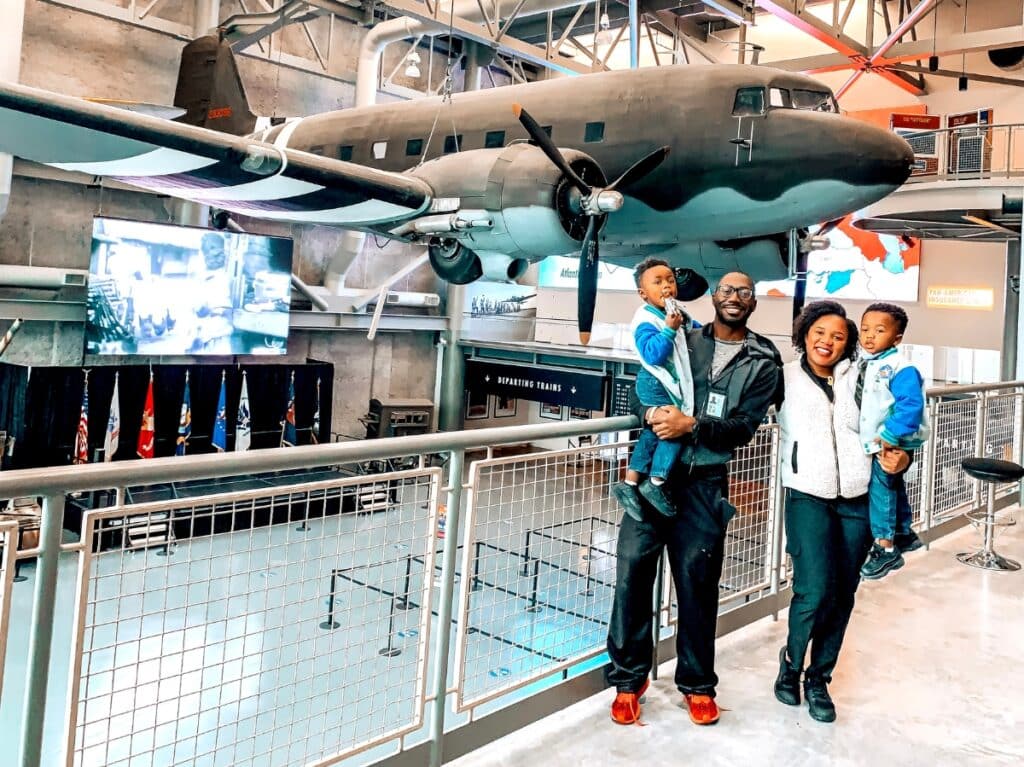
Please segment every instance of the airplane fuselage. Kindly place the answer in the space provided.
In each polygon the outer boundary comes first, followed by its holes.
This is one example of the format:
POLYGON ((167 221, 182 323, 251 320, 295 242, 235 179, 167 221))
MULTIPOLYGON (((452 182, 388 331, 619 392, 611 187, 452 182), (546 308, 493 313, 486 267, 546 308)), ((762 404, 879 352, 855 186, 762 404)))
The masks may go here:
POLYGON ((835 113, 793 106, 810 104, 818 93, 826 105, 835 105, 828 88, 809 77, 764 67, 723 65, 663 67, 566 78, 455 95, 447 102, 438 97, 320 114, 261 132, 255 137, 292 148, 390 171, 406 171, 425 161, 462 151, 499 147, 528 139, 512 111, 513 102, 520 104, 549 130, 555 145, 584 152, 595 159, 610 180, 660 145, 672 148, 667 160, 649 176, 623 190, 627 198, 622 210, 609 218, 601 236, 602 254, 615 261, 688 243, 723 242, 767 236, 845 215, 885 196, 904 182, 912 155, 904 141, 879 128, 835 113))

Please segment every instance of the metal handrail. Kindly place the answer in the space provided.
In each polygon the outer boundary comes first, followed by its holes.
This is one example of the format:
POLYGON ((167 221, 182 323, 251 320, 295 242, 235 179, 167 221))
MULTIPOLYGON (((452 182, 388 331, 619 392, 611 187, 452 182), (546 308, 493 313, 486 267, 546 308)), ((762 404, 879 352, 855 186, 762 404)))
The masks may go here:
POLYGON ((925 392, 927 397, 939 397, 952 394, 975 393, 980 393, 997 390, 1004 389, 1024 388, 1024 381, 998 382, 987 384, 955 384, 937 387, 928 387, 925 392))
POLYGON ((294 447, 82 465, 64 470, 49 467, 3 472, 0 476, 0 497, 41 496, 109 488, 243 475, 261 472, 351 463, 419 454, 465 450, 544 439, 630 430, 639 426, 636 416, 617 416, 590 420, 491 428, 294 447))
POLYGON ((1024 175, 1024 148, 1019 141, 1014 140, 1022 135, 1024 123, 1000 123, 996 124, 973 124, 941 129, 901 132, 902 137, 912 141, 934 136, 935 155, 922 155, 920 159, 934 158, 937 166, 934 173, 918 173, 907 179, 907 185, 939 180, 962 179, 1012 178, 1024 175), (985 160, 978 167, 958 168, 950 167, 950 145, 954 135, 977 136, 983 132, 985 137, 985 160))

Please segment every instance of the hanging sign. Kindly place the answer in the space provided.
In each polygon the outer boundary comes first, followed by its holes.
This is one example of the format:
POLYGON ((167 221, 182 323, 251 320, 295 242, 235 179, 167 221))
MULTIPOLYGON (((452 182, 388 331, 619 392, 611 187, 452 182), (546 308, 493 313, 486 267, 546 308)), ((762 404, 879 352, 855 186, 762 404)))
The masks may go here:
POLYGON ((467 390, 484 392, 507 397, 600 411, 604 409, 605 401, 606 375, 600 372, 501 363, 472 359, 467 361, 465 378, 467 390))

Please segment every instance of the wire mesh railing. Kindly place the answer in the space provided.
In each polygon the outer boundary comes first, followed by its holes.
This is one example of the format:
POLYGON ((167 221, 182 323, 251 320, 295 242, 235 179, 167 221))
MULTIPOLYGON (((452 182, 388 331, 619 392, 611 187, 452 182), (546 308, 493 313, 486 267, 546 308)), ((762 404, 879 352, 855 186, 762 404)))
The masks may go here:
POLYGON ((908 184, 939 180, 968 180, 990 178, 1011 178, 1024 176, 1024 124, 994 124, 974 123, 946 129, 923 131, 899 131, 901 135, 910 142, 915 152, 915 168, 908 184))
POLYGON ((11 613, 12 592, 17 562, 16 553, 18 546, 18 523, 13 521, 0 522, 0 699, 2 699, 6 655, 11 613))
POLYGON ((593 448, 580 448, 474 462, 470 468, 456 643, 457 710, 468 709, 604 652, 614 588, 616 543, 620 510, 609 492, 610 484, 618 480, 620 463, 627 455, 625 442, 593 448))
POLYGON ((110 509, 87 514, 82 542, 68 749, 76 767, 172 767, 203 764, 260 767, 271 763, 285 767, 327 764, 419 728, 423 720, 431 595, 434 548, 440 469, 396 472, 383 479, 357 477, 293 487, 110 509), (172 543, 140 550, 129 548, 133 529, 169 523, 176 534, 172 543), (383 488, 387 505, 372 512, 354 513, 362 493, 372 484, 383 488))
MULTIPOLYGON (((14 525, 0 525, 0 610, 9 605, 15 561, 39 557, 26 586, 36 588, 35 610, 57 591, 56 554, 63 550, 79 561, 69 710, 50 699, 48 717, 66 717, 67 761, 49 753, 29 764, 121 767, 168 765, 358 765, 414 746, 418 738, 437 745, 455 721, 446 705, 476 717, 600 662, 611 608, 620 510, 608 491, 626 466, 628 443, 607 444, 476 461, 463 477, 463 450, 473 446, 622 431, 636 424, 628 417, 269 451, 265 455, 187 458, 78 468, 74 473, 6 472, 0 478, 0 496, 44 494, 40 547, 18 552, 14 525), (222 494, 127 505, 120 490, 116 506, 85 512, 80 542, 60 546, 60 520, 71 491, 193 476, 237 476, 245 465, 252 471, 347 466, 427 453, 451 458, 446 466, 324 479, 222 494), (452 679, 446 673, 451 626, 456 647, 452 679), (441 493, 447 492, 447 530, 439 529, 441 493), (458 583, 458 604, 448 595, 458 583)), ((979 489, 959 468, 962 458, 978 455, 1021 461, 1024 388, 1015 384, 935 389, 928 396, 933 438, 917 455, 906 480, 919 528, 937 525, 982 505, 979 489)), ((730 464, 729 496, 738 510, 728 530, 720 605, 733 624, 750 619, 739 607, 781 604, 775 598, 787 582, 778 473, 778 426, 767 424, 730 464)), ((30 670, 51 661, 36 645, 26 677, 27 700, 44 700, 46 684, 30 670)), ((674 623, 673 594, 666 570, 660 609, 674 623)), ((25 743, 41 737, 41 726, 25 717, 25 743)), ((7 636, 0 612, 0 648, 7 636)))

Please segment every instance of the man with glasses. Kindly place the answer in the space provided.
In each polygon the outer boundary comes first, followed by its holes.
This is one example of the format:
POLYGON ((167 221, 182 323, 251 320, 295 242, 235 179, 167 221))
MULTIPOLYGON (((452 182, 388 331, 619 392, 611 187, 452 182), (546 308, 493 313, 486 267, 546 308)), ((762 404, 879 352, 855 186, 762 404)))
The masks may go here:
POLYGON ((714 322, 686 333, 694 386, 694 416, 689 416, 673 406, 644 408, 633 394, 632 410, 649 424, 660 439, 682 439, 683 447, 679 462, 664 483, 679 512, 670 518, 656 513, 643 514, 642 522, 624 515, 618 536, 616 586, 608 639, 608 682, 618 690, 611 710, 612 720, 623 725, 638 721, 641 697, 647 688, 652 663, 653 637, 652 594, 662 549, 666 549, 675 584, 678 606, 676 687, 683 693, 691 720, 696 724, 712 724, 720 718, 715 699, 714 645, 726 528, 736 509, 727 501, 728 485, 727 465, 735 449, 750 441, 772 403, 781 396, 780 354, 770 340, 747 329, 747 320, 756 307, 753 280, 741 271, 724 275, 712 295, 714 322))

